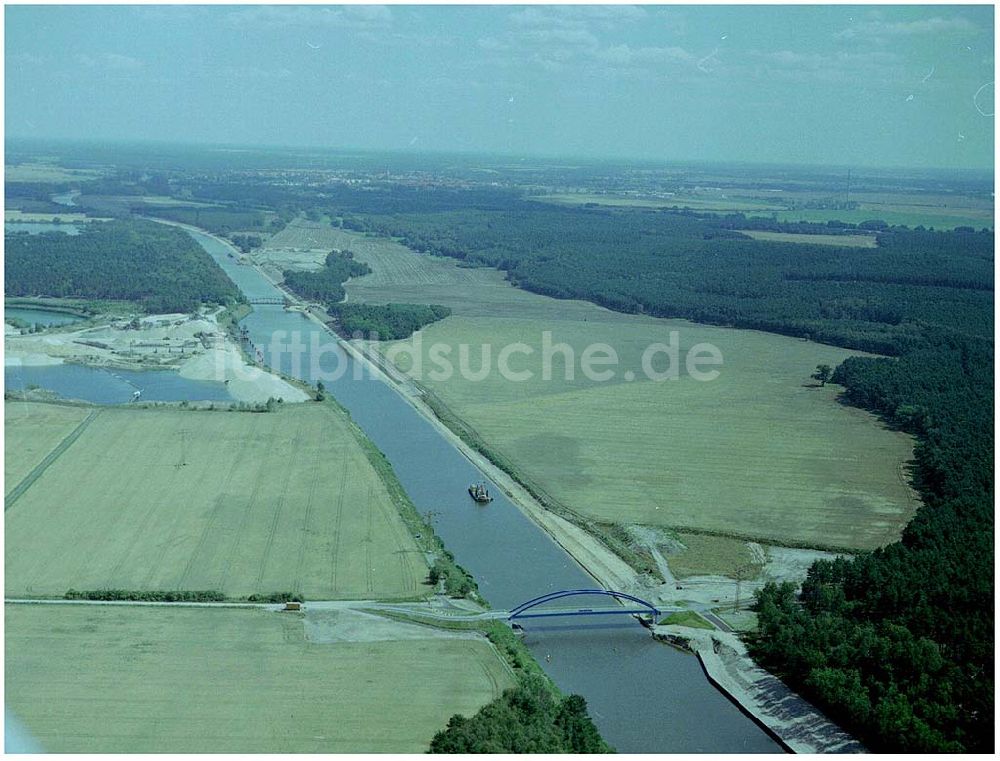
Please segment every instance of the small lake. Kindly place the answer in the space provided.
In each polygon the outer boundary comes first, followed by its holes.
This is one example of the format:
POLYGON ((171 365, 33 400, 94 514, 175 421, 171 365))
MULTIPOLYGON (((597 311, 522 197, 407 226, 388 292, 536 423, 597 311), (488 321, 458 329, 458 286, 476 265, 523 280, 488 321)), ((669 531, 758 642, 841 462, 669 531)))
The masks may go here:
POLYGON ((42 366, 5 365, 5 390, 22 391, 31 386, 47 389, 66 399, 80 400, 98 404, 118 404, 130 402, 135 390, 141 390, 141 401, 216 401, 229 402, 234 400, 223 382, 186 379, 173 370, 134 371, 102 368, 73 364, 42 366))
POLYGON ((69 223, 57 224, 38 222, 4 222, 5 234, 22 233, 27 233, 31 235, 54 232, 72 235, 78 235, 82 231, 78 225, 69 223))
POLYGON ((5 319, 10 318, 15 318, 30 325, 39 324, 47 326, 62 325, 80 321, 84 318, 69 313, 38 308, 22 307, 5 307, 4 312, 5 319))

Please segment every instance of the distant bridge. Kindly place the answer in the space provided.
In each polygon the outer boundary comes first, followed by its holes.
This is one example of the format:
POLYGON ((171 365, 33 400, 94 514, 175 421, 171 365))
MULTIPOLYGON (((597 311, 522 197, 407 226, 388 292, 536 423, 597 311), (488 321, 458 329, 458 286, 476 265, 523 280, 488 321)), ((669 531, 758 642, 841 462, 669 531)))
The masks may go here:
POLYGON ((661 612, 656 606, 640 598, 621 592, 602 589, 574 589, 554 592, 526 601, 508 612, 507 621, 513 622, 519 619, 567 616, 614 615, 631 614, 645 614, 658 618, 661 612), (618 601, 626 601, 635 603, 641 607, 616 606, 609 608, 559 608, 530 612, 537 607, 558 600, 578 596, 603 596, 612 598, 618 601))
POLYGON ((260 297, 258 298, 251 298, 247 300, 250 305, 284 305, 289 303, 287 299, 279 297, 260 297))

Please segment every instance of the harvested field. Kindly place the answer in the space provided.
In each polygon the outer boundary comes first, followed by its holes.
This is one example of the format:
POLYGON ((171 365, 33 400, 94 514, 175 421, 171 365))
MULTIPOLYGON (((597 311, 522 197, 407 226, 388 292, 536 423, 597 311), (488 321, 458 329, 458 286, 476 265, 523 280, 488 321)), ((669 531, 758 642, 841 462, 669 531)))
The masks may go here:
POLYGON ((295 753, 422 752, 454 713, 472 714, 514 681, 486 640, 443 635, 425 627, 423 639, 318 643, 303 630, 308 616, 253 610, 7 604, 5 608, 6 704, 46 751, 85 753, 295 753))
MULTIPOLYGON (((420 335, 421 382, 487 448, 499 454, 533 490, 584 516, 604 522, 651 525, 732 535, 780 544, 868 549, 894 541, 917 505, 903 477, 903 464, 913 456, 910 437, 884 429, 872 415, 836 404, 836 387, 820 388, 808 378, 818 363, 837 364, 853 352, 770 334, 619 315, 602 322, 596 308, 588 322, 453 316, 425 328, 420 335), (682 371, 678 380, 650 381, 641 371, 643 350, 653 342, 669 343, 671 330, 678 331, 680 363, 691 346, 705 342, 718 347, 725 362, 716 381, 698 382, 682 371), (600 383, 582 376, 579 360, 586 346, 599 343, 612 347, 620 358, 612 379, 600 383), (544 379, 542 331, 551 331, 551 344, 567 344, 576 356, 574 380, 567 380, 561 354, 553 354, 549 381, 544 379), (533 355, 513 354, 511 370, 532 372, 531 380, 512 382, 497 372, 497 352, 517 342, 533 347, 533 355), (483 380, 469 380, 457 361, 462 343, 469 347, 469 369, 479 371, 483 346, 492 350, 492 370, 483 380), (436 344, 452 347, 452 377, 435 381, 428 349, 436 344)), ((413 356, 400 347, 416 348, 416 339, 383 347, 404 372, 413 369, 413 356)))
MULTIPOLYGON (((297 591, 312 599, 402 598, 425 592, 426 562, 399 516, 392 497, 369 461, 347 416, 331 405, 312 403, 281 408, 273 413, 102 408, 80 437, 55 460, 6 513, 6 592, 8 596, 59 596, 69 589, 219 590, 232 597, 279 591, 297 591)), ((7 414, 8 443, 33 436, 20 430, 22 419, 7 414)), ((30 463, 10 460, 6 468, 22 472, 30 463)), ((45 442, 57 441, 65 428, 56 428, 45 442)))
MULTIPOLYGON (((836 403, 837 387, 818 388, 808 377, 818 363, 835 365, 856 352, 756 331, 736 330, 613 312, 582 301, 552 299, 511 287, 498 270, 460 267, 455 260, 421 255, 392 240, 335 230, 373 273, 346 283, 349 301, 438 303, 451 307, 455 314, 421 331, 423 383, 454 425, 505 462, 533 490, 591 519, 738 535, 770 542, 868 549, 894 540, 917 506, 903 468, 912 455, 911 437, 884 429, 872 415, 836 403), (719 347, 725 360, 719 380, 703 383, 685 377, 660 383, 643 380, 640 355, 652 342, 668 342, 671 330, 679 331, 681 364, 687 348, 704 341, 719 347), (613 380, 593 383, 580 372, 579 359, 585 346, 607 342, 620 357, 613 380), (543 381, 540 369, 542 331, 550 331, 552 343, 568 343, 578 360, 574 379, 566 382, 560 354, 553 355, 551 381, 543 381), (495 371, 499 349, 519 341, 534 348, 533 356, 511 355, 512 370, 532 369, 534 378, 526 382, 508 382, 495 371), (465 381, 457 370, 460 345, 467 344, 470 369, 480 368, 482 345, 492 346, 493 372, 481 381, 465 381), (429 348, 436 343, 453 347, 451 362, 456 371, 446 381, 430 379, 429 348), (627 382, 623 371, 632 370, 639 380, 627 382)), ((380 347, 389 354, 414 345, 417 338, 380 347)), ((412 370, 412 356, 397 356, 399 368, 412 370)))

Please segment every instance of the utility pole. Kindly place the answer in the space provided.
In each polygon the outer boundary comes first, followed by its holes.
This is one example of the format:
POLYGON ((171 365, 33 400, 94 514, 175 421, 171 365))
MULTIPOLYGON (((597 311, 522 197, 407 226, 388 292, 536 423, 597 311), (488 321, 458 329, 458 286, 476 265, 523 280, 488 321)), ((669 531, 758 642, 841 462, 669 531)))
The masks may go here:
POLYGON ((186 436, 188 432, 185 428, 179 431, 180 441, 180 460, 176 467, 179 468, 186 465, 186 436))
POLYGON ((749 577, 750 573, 755 567, 755 563, 745 563, 738 566, 734 569, 734 575, 736 586, 736 594, 733 609, 734 614, 738 610, 741 599, 741 586, 743 581, 749 577))

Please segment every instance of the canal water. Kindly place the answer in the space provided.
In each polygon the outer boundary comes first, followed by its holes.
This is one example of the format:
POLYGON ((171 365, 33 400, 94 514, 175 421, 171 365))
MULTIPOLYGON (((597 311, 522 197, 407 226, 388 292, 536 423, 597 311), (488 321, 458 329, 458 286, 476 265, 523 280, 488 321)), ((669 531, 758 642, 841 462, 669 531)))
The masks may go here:
MULTIPOLYGON (((432 424, 386 383, 362 373, 329 332, 301 314, 270 305, 257 305, 242 323, 256 346, 270 359, 271 341, 297 338, 307 347, 296 364, 287 351, 280 356, 277 369, 313 384, 318 370, 328 373, 347 368, 338 379, 323 383, 390 461, 399 480, 419 511, 432 514, 435 530, 458 561, 475 576, 482 594, 495 608, 508 609, 531 598, 556 590, 594 587, 598 584, 560 547, 506 498, 496 484, 489 484, 496 500, 486 506, 476 506, 467 496, 468 483, 487 480, 432 424), (309 345, 315 339, 319 351, 309 345)), ((707 752, 780 752, 780 747, 759 727, 708 683, 695 657, 654 641, 648 632, 628 616, 615 623, 585 619, 541 619, 557 623, 526 623, 525 641, 547 673, 565 691, 583 695, 603 736, 620 752, 644 753, 707 752)), ((236 264, 228 247, 206 234, 190 232, 250 299, 281 297, 282 292, 252 267, 236 264)), ((591 597, 596 608, 608 601, 591 597)))

